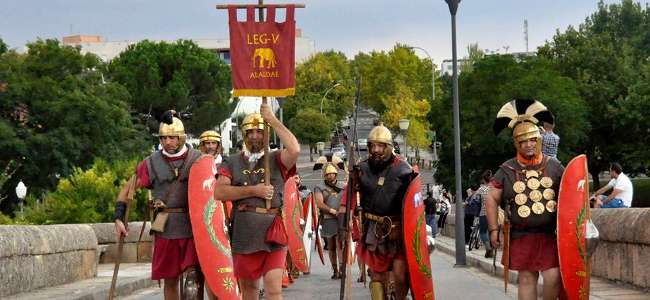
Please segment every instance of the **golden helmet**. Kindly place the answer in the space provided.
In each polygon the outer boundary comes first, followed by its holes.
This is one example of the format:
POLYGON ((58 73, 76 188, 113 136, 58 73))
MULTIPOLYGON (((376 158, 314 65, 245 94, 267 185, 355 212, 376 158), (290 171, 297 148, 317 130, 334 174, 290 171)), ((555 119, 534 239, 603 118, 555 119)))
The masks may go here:
POLYGON ((381 143, 387 144, 392 146, 392 134, 389 129, 381 124, 376 126, 370 131, 370 132, 368 136, 368 142, 381 143))
POLYGON ((260 113, 251 113, 246 116, 243 120, 241 126, 241 130, 243 135, 245 136, 247 130, 256 129, 264 129, 265 124, 263 119, 260 113))
POLYGON ((318 158, 312 170, 317 170, 322 169, 322 174, 324 178, 328 174, 338 174, 338 170, 345 170, 345 164, 343 160, 339 157, 335 155, 325 155, 327 156, 322 156, 318 158))
POLYGON ((158 135, 159 137, 168 136, 175 136, 179 138, 179 143, 181 146, 185 144, 186 139, 186 135, 184 130, 184 126, 182 122, 179 118, 175 116, 177 112, 171 110, 164 113, 162 117, 162 122, 160 123, 158 135))
POLYGON ((541 141, 541 132, 538 125, 541 122, 554 123, 553 115, 548 110, 545 105, 538 101, 533 99, 515 99, 503 105, 499 111, 493 127, 495 134, 499 134, 506 126, 513 129, 512 134, 515 146, 519 150, 521 141, 522 142, 532 138, 537 138, 536 153, 541 153, 542 142, 541 141))
POLYGON ((205 142, 206 141, 212 141, 220 143, 221 141, 221 137, 219 133, 213 130, 207 130, 201 134, 199 138, 201 143, 205 142))
POLYGON ((338 174, 338 170, 337 169, 333 164, 329 163, 328 163, 325 168, 324 171, 324 175, 333 174, 338 174))

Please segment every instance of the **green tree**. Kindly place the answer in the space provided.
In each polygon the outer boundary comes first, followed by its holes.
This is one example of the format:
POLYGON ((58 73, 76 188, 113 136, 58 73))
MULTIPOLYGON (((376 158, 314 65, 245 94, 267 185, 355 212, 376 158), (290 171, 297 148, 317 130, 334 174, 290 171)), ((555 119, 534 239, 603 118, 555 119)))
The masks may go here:
MULTIPOLYGON (((157 116, 170 109, 181 111, 188 110, 193 113, 192 119, 185 122, 186 131, 198 136, 203 130, 212 128, 229 116, 231 110, 229 105, 231 85, 230 68, 212 51, 201 48, 190 40, 180 40, 174 43, 156 42, 145 40, 129 47, 110 63, 107 67, 109 78, 124 85, 130 94, 129 102, 134 110, 140 113, 148 113, 151 109, 152 115, 157 116)), ((151 124, 157 129, 158 124, 151 124)))
POLYGON ((429 144, 428 135, 430 125, 426 118, 430 109, 430 102, 426 99, 416 100, 413 92, 408 86, 398 86, 395 95, 385 96, 382 100, 387 109, 382 117, 386 126, 396 131, 399 130, 399 119, 409 119, 410 123, 407 136, 407 143, 416 149, 416 154, 418 154, 419 148, 429 144))
MULTIPOLYGON (((64 177, 72 173, 74 166, 84 168, 90 166, 96 157, 111 160, 140 153, 145 147, 142 131, 133 124, 127 103, 129 94, 120 84, 102 81, 99 71, 102 67, 101 61, 92 54, 82 55, 79 49, 61 45, 55 40, 40 40, 29 45, 26 55, 10 51, 0 56, 0 78, 6 80, 7 88, 0 92, 0 149, 3 154, 0 158, 0 165, 6 165, 9 160, 15 160, 20 166, 5 188, 14 186, 21 178, 35 195, 56 185, 59 177, 64 177)), ((12 209, 6 205, 1 209, 6 212, 12 209)))
POLYGON ((7 44, 0 38, 0 55, 1 55, 6 52, 7 52, 8 48, 7 44))
MULTIPOLYGON (((70 176, 60 180, 55 191, 46 194, 42 203, 37 202, 35 198, 30 199, 26 208, 24 218, 18 221, 33 224, 59 224, 82 223, 112 222, 116 195, 125 184, 134 172, 138 160, 121 160, 110 164, 98 158, 90 169, 84 170, 76 167, 70 176)), ((146 192, 142 190, 137 190, 129 215, 129 221, 142 220, 146 201, 146 192)))
POLYGON ((427 59, 420 59, 409 46, 405 45, 397 44, 390 52, 372 52, 368 54, 362 53, 358 54, 352 63, 353 70, 362 76, 361 99, 362 103, 368 106, 382 115, 387 109, 385 98, 397 94, 397 89, 402 86, 408 86, 413 92, 416 99, 431 99, 432 95, 432 80, 431 61, 427 59))
POLYGON ((290 120, 296 117, 300 111, 310 108, 316 111, 320 111, 320 104, 323 103, 323 113, 330 123, 334 124, 342 119, 352 111, 354 93, 355 89, 348 60, 342 52, 327 51, 318 53, 296 67, 296 95, 291 97, 286 98, 284 105, 284 115, 285 119, 290 120), (331 88, 337 84, 336 88, 331 88), (324 94, 329 90, 326 96, 324 94))
MULTIPOLYGON (((329 140, 330 135, 333 125, 328 118, 327 118, 318 111, 312 108, 308 108, 299 111, 296 116, 289 121, 289 129, 294 133, 301 144, 308 144, 312 149, 317 142, 325 142, 329 140)), ((310 155, 311 157, 311 150, 310 155)))
MULTIPOLYGON (((580 98, 576 84, 572 79, 562 76, 549 63, 542 59, 532 58, 519 62, 511 55, 492 55, 475 62, 471 73, 462 73, 459 79, 460 97, 462 171, 465 179, 472 171, 487 169, 495 170, 500 163, 514 156, 515 152, 510 131, 506 130, 497 137, 492 131, 492 125, 497 112, 506 102, 515 98, 533 98, 542 101, 556 116, 557 125, 555 130, 561 137, 559 159, 567 163, 569 158, 581 152, 587 140, 589 126, 584 108, 586 103, 580 98)), ((438 141, 442 141, 442 148, 439 152, 440 162, 436 178, 445 185, 452 186, 454 181, 453 132, 452 120, 451 81, 449 77, 444 77, 445 92, 433 103, 429 117, 433 127, 437 132, 438 141)))
POLYGON ((473 69, 473 65, 480 60, 485 57, 484 51, 479 47, 478 43, 472 43, 467 47, 468 55, 465 61, 462 62, 459 67, 459 71, 463 73, 471 72, 473 69))
POLYGON ((558 31, 551 41, 539 49, 539 55, 553 62, 554 67, 563 75, 572 79, 576 82, 580 95, 589 105, 584 107, 588 114, 592 127, 584 147, 589 159, 589 169, 595 181, 595 186, 599 187, 598 173, 608 168, 609 161, 621 161, 626 168, 639 166, 639 162, 646 162, 649 158, 639 150, 647 147, 642 137, 647 136, 644 126, 635 126, 629 121, 638 121, 628 105, 638 107, 641 96, 638 92, 644 89, 639 80, 648 80, 644 74, 650 53, 650 9, 630 0, 624 0, 619 3, 606 5, 600 0, 597 10, 577 29, 570 27, 563 32, 558 31))

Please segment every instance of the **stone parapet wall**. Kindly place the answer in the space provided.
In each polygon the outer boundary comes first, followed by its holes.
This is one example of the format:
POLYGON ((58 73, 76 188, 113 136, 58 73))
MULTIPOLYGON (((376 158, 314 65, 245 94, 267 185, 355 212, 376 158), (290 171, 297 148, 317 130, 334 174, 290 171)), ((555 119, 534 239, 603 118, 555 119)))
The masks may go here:
MULTIPOLYGON (((144 262, 150 262, 152 255, 152 237, 149 233, 151 223, 147 222, 139 246, 137 242, 139 237, 143 222, 130 222, 127 236, 124 244, 121 262, 127 263, 144 262)), ((101 254, 99 258, 99 263, 114 263, 117 256, 117 243, 114 223, 97 223, 95 224, 89 224, 94 231, 97 238, 97 241, 101 250, 101 254)))
POLYGON ((0 226, 0 298, 10 295, 49 286, 53 286, 96 276, 97 270, 98 245, 96 237, 90 225, 79 224, 75 225, 18 226, 0 226))
MULTIPOLYGON (((0 298, 10 295, 46 287, 54 286, 97 276, 97 263, 114 263, 117 255, 117 247, 114 223, 99 223, 97 224, 79 224, 0 226, 0 298)), ((152 238, 149 234, 149 223, 145 228, 139 248, 136 246, 143 222, 130 222, 129 227, 129 233, 125 240, 121 263, 150 262, 152 253, 152 238)))
MULTIPOLYGON (((592 257, 592 275, 607 279, 628 283, 644 289, 650 288, 650 208, 624 208, 620 209, 591 209, 591 216, 592 220, 600 232, 600 243, 592 257)), ((441 231, 444 236, 455 237, 455 216, 451 214, 447 218, 445 228, 441 231)))
POLYGON ((599 230, 601 241, 593 256, 592 265, 592 274, 597 276, 628 283, 645 288, 650 288, 650 208, 625 208, 623 209, 592 209, 591 218, 599 230))

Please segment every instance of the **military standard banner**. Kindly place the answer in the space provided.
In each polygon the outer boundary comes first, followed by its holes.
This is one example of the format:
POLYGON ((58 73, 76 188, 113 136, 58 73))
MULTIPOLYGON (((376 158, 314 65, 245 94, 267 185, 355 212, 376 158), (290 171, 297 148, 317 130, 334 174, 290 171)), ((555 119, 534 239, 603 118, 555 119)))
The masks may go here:
POLYGON ((295 21, 294 16, 295 6, 291 5, 286 8, 286 17, 284 22, 280 23, 276 21, 276 6, 268 5, 265 21, 255 22, 255 6, 246 6, 246 20, 242 22, 237 20, 237 9, 233 6, 228 7, 229 17, 231 62, 233 90, 233 96, 270 96, 279 97, 295 95, 295 21))

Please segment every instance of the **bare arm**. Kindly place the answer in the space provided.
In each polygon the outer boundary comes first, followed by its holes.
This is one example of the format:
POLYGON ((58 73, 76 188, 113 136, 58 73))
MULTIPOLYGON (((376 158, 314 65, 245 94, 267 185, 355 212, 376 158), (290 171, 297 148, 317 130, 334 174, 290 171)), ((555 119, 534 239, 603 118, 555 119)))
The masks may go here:
POLYGON ((322 192, 314 192, 314 198, 316 202, 316 206, 322 211, 326 212, 335 216, 337 211, 335 209, 328 206, 324 203, 323 195, 322 192))
POLYGON ((271 109, 270 105, 266 104, 266 105, 263 104, 260 110, 263 118, 274 130, 284 145, 285 148, 281 150, 281 159, 284 166, 288 169, 290 169, 296 165, 300 151, 300 146, 298 141, 294 135, 276 118, 271 109))
POLYGON ((593 196, 595 197, 602 194, 611 188, 608 183, 608 185, 606 185, 602 187, 595 192, 593 196))
MULTIPOLYGON (((138 189, 137 180, 136 176, 132 176, 125 184, 120 191, 117 198, 117 202, 121 202, 126 203, 123 205, 129 206, 128 199, 133 199, 136 189, 138 189)), ((115 219, 115 228, 118 241, 121 235, 127 236, 128 234, 126 227, 123 222, 123 221, 119 219, 115 219)), ((128 216, 124 216, 125 219, 128 216)), ((125 212, 128 213, 128 211, 125 212)))
POLYGON ((226 176, 220 175, 217 179, 214 194, 214 198, 222 201, 233 200, 233 201, 253 197, 258 197, 263 199, 272 197, 273 193, 273 186, 261 184, 250 186, 231 186, 231 179, 226 176))
POLYGON ((498 234, 498 207, 501 202, 502 198, 502 189, 491 187, 490 191, 487 195, 486 202, 486 216, 488 223, 488 228, 490 235, 490 239, 494 247, 499 247, 498 234))
POLYGON ((607 203, 614 199, 619 194, 622 192, 620 189, 613 189, 612 193, 610 193, 610 194, 605 202, 606 203, 607 203))

